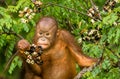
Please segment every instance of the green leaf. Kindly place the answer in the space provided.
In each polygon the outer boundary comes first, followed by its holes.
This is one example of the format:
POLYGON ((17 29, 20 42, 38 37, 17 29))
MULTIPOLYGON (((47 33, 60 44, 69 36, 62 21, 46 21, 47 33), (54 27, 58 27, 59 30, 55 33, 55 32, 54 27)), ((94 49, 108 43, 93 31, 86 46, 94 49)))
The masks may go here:
POLYGON ((103 23, 107 25, 112 25, 118 18, 117 14, 115 13, 111 13, 111 14, 103 18, 103 23))
POLYGON ((29 30, 28 26, 26 25, 28 24, 23 24, 23 27, 24 31, 28 32, 29 30))
POLYGON ((116 33, 115 39, 115 43, 118 44, 120 39, 120 28, 117 28, 116 33))
POLYGON ((18 56, 16 56, 12 62, 11 64, 8 72, 11 74, 12 74, 12 73, 17 66, 20 68, 22 66, 22 62, 18 56))

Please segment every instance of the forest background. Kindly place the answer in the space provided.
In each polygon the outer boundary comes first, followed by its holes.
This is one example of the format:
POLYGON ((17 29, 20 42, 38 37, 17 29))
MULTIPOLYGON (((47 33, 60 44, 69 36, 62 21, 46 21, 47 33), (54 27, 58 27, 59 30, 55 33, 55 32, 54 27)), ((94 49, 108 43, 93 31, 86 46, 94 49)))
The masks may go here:
MULTIPOLYGON (((84 53, 92 57, 100 58, 100 61, 91 69, 89 69, 83 74, 81 79, 120 79, 120 0, 0 0, 0 76, 6 77, 10 79, 16 79, 20 76, 19 75, 21 69, 22 63, 21 59, 17 56, 15 56, 11 63, 9 65, 6 71, 4 73, 4 70, 10 59, 16 52, 16 43, 22 38, 27 39, 31 44, 33 37, 36 23, 40 17, 45 16, 50 16, 55 17, 58 23, 59 27, 60 28, 68 30, 72 34, 74 35, 79 45, 81 46, 84 53)), ((76 64, 76 68, 78 72, 83 71, 76 64)))

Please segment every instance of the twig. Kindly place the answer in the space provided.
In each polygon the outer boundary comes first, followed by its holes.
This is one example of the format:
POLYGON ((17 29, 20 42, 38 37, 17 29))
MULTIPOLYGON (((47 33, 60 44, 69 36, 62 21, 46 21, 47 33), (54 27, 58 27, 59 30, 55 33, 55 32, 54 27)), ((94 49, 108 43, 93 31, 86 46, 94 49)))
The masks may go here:
POLYGON ((57 6, 62 8, 67 9, 71 11, 73 11, 82 15, 84 15, 90 17, 92 19, 96 19, 93 17, 91 17, 84 13, 78 10, 72 8, 68 8, 68 7, 57 4, 49 2, 49 3, 44 4, 45 6, 45 8, 52 5, 53 6, 57 6))
POLYGON ((4 71, 3 69, 3 73, 5 73, 7 69, 8 69, 12 61, 15 57, 15 55, 16 57, 19 52, 20 51, 18 51, 14 53, 10 58, 5 66, 4 71))
POLYGON ((5 34, 9 35, 12 34, 20 38, 20 39, 24 39, 21 35, 14 32, 8 32, 10 33, 4 32, 2 33, 0 33, 0 35, 5 34))
POLYGON ((30 0, 34 3, 36 0, 30 0))
POLYGON ((83 15, 87 15, 86 16, 88 15, 77 10, 72 8, 68 8, 68 7, 57 4, 49 2, 50 3, 48 3, 44 5, 51 6, 49 5, 57 6, 62 8, 67 9, 71 11, 73 11, 79 13, 83 15))
POLYGON ((95 10, 97 11, 96 7, 93 1, 94 0, 90 0, 91 3, 95 10))

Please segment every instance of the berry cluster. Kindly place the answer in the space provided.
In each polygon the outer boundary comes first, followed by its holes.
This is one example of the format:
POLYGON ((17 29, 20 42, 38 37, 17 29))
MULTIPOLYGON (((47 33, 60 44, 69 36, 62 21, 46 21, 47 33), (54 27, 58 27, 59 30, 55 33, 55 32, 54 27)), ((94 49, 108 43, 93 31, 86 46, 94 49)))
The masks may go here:
POLYGON ((93 7, 92 7, 87 11, 87 15, 92 18, 91 21, 93 23, 98 20, 102 20, 101 19, 100 13, 97 6, 93 7))
POLYGON ((40 12, 40 8, 42 4, 42 2, 35 0, 34 2, 33 0, 34 8, 35 9, 28 8, 30 7, 26 7, 21 11, 19 11, 19 17, 21 17, 21 22, 24 23, 28 23, 30 19, 31 20, 33 18, 36 12, 40 12))
POLYGON ((42 46, 38 46, 38 48, 36 45, 32 44, 30 48, 31 49, 24 52, 24 53, 26 56, 27 57, 26 60, 27 63, 32 64, 37 63, 35 64, 41 65, 43 62, 40 56, 41 56, 41 55, 43 51, 41 47, 42 46), (36 52, 36 50, 37 49, 40 51, 36 52))
POLYGON ((35 14, 33 10, 28 7, 25 7, 23 11, 19 11, 19 17, 21 17, 21 21, 22 23, 26 23, 30 21, 29 20, 33 18, 35 14))
POLYGON ((42 3, 41 1, 37 1, 33 2, 35 6, 34 8, 34 12, 40 12, 42 3))
POLYGON ((111 9, 112 11, 115 6, 115 4, 119 1, 117 0, 107 0, 103 8, 103 10, 107 12, 111 12, 111 9))
POLYGON ((90 29, 88 30, 87 30, 81 34, 81 38, 79 39, 78 40, 79 43, 82 43, 82 41, 88 41, 96 43, 98 40, 99 42, 100 37, 101 39, 101 34, 99 29, 90 29))

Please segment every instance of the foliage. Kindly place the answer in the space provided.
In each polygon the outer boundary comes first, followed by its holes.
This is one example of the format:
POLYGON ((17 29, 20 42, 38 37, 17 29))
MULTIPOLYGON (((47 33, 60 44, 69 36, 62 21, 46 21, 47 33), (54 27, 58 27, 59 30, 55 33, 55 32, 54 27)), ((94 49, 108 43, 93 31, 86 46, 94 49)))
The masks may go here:
MULTIPOLYGON (((78 41, 79 44, 82 48, 85 53, 86 54, 92 57, 96 57, 99 58, 103 52, 103 59, 100 65, 99 65, 94 69, 90 72, 85 73, 82 78, 83 79, 119 79, 120 75, 119 76, 120 70, 120 41, 120 5, 120 1, 118 0, 118 1, 113 9, 109 11, 103 11, 103 5, 104 5, 106 1, 104 0, 94 0, 94 2, 98 7, 100 15, 103 19, 98 19, 93 22, 94 18, 91 17, 86 14, 88 14, 88 10, 93 6, 91 2, 90 3, 91 0, 40 0, 43 4, 36 7, 35 3, 34 5, 32 1, 33 0, 6 0, 4 5, 0 5, 0 74, 4 75, 3 70, 6 64, 10 57, 14 54, 16 50, 15 46, 18 40, 22 38, 18 35, 20 35, 27 40, 32 43, 32 38, 34 34, 34 31, 35 25, 38 19, 43 16, 52 16, 56 18, 58 22, 59 26, 59 28, 67 29, 69 31, 75 36, 78 41), (96 37, 92 34, 93 30, 98 32, 99 38, 100 39, 96 39, 96 37), (32 14, 30 13, 34 13, 34 14, 31 19, 27 18, 32 14), (29 14, 27 15, 24 14, 23 11, 28 11, 29 14), (29 10, 32 10, 32 12, 29 13, 29 10), (28 6, 27 10, 24 9, 28 6), (20 13, 22 13, 21 17, 20 13), (37 10, 38 11, 33 11, 35 10, 37 10)), ((8 76, 15 73, 15 68, 20 67, 22 64, 21 59, 20 61, 19 57, 15 57, 11 64, 11 65, 8 71, 9 72, 8 76)))

